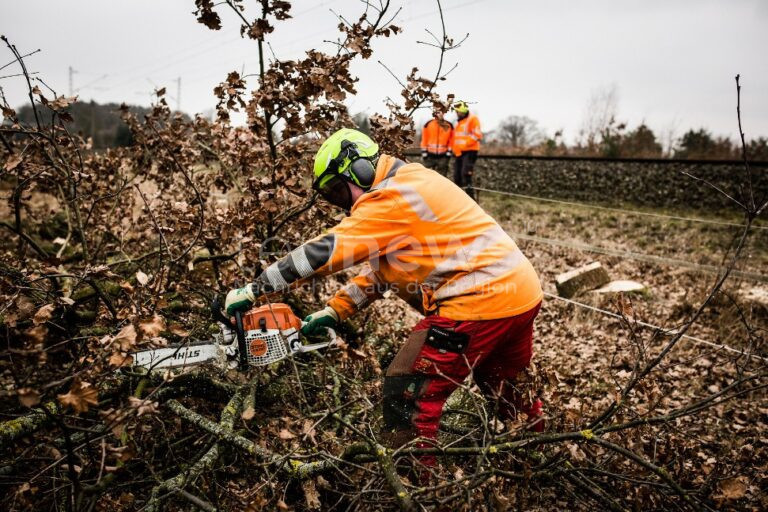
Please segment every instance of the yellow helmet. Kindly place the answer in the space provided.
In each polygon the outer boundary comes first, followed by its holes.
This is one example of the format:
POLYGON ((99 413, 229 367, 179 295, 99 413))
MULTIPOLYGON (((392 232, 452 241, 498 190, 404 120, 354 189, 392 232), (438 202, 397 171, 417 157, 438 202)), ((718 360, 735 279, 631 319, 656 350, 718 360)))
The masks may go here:
POLYGON ((372 187, 375 177, 379 146, 369 137, 358 130, 350 129, 341 129, 333 134, 322 144, 315 157, 313 170, 315 178, 312 188, 333 204, 349 211, 352 205, 352 197, 348 184, 354 184, 367 191, 372 187))
POLYGON ((461 114, 465 114, 469 112, 469 108, 466 102, 464 101, 459 101, 453 104, 453 110, 461 114))

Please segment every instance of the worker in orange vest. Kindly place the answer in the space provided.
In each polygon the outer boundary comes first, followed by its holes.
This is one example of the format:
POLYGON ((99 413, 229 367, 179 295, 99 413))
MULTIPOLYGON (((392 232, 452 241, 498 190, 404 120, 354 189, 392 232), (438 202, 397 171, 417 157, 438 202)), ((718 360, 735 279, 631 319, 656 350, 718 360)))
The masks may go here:
MULTIPOLYGON (((528 366, 532 356, 533 325, 540 308, 543 293, 535 268, 499 224, 451 181, 417 163, 409 163, 379 152, 378 144, 357 130, 341 129, 326 140, 315 157, 313 188, 332 204, 348 212, 348 216, 327 232, 311 239, 266 269, 251 285, 228 292, 225 307, 228 314, 251 308, 262 294, 287 291, 293 283, 363 264, 361 271, 329 300, 326 307, 307 317, 302 332, 313 335, 344 320, 390 291, 425 314, 388 368, 383 383, 383 417, 387 441, 394 447, 417 436, 435 440, 444 403, 470 373, 484 394, 497 402, 499 414, 513 418, 520 410, 528 415, 531 430, 543 430, 542 402, 521 393, 514 383, 516 376, 528 366)), ((434 465, 433 455, 422 461, 434 465)))
POLYGON ((459 101, 452 106, 457 115, 458 119, 454 132, 452 151, 456 158, 454 169, 454 181, 457 185, 465 190, 470 197, 475 198, 474 191, 472 187, 472 177, 474 173, 474 168, 480 146, 480 141, 483 135, 481 131, 480 122, 476 115, 470 113, 467 103, 463 101, 459 101))
POLYGON ((453 134, 453 125, 449 122, 445 120, 441 112, 435 111, 433 119, 427 122, 422 129, 421 142, 420 146, 422 159, 425 167, 436 171, 448 178, 449 166, 449 159, 452 154, 453 134))

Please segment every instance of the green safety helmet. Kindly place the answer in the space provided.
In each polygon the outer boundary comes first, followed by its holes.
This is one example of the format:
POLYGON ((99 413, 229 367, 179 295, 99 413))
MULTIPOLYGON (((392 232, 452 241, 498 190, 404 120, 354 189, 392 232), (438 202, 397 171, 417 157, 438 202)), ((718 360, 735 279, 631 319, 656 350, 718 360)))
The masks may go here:
POLYGON ((352 207, 351 192, 347 183, 353 183, 365 190, 369 190, 373 184, 375 177, 375 165, 378 158, 379 146, 369 137, 360 131, 352 129, 341 129, 334 133, 322 144, 315 157, 313 170, 315 178, 312 187, 322 195, 328 201, 347 210, 352 207))
POLYGON ((461 114, 465 114, 469 112, 469 108, 466 102, 464 101, 459 101, 453 104, 453 110, 461 114))

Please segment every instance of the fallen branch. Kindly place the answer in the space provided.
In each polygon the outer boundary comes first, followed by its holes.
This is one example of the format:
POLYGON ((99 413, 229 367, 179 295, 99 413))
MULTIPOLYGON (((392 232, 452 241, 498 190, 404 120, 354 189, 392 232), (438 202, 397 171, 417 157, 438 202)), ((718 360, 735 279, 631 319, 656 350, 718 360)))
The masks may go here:
MULTIPOLYGON (((147 512, 156 512, 162 509, 162 501, 171 493, 178 493, 186 486, 192 483, 204 473, 210 470, 222 454, 218 441, 185 472, 162 482, 153 488, 151 496, 144 509, 147 512)), ((223 410, 220 417, 219 427, 225 431, 231 432, 237 419, 241 412, 244 397, 248 390, 248 386, 243 386, 232 397, 223 410)))
POLYGON ((58 414, 59 410, 58 404, 54 401, 50 401, 43 404, 42 408, 34 409, 32 413, 10 420, 0 423, 0 449, 4 448, 22 436, 29 435, 35 432, 52 421, 52 416, 58 414))
POLYGON ((377 461, 387 483, 395 495, 396 500, 399 506, 400 510, 408 512, 418 510, 412 498, 405 488, 397 473, 390 450, 381 445, 377 444, 374 448, 377 461))

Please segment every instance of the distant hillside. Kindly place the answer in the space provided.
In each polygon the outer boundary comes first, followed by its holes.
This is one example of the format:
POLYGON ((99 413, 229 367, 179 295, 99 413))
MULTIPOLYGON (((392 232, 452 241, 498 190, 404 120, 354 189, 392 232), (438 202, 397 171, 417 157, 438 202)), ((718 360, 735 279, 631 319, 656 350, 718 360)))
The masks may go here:
MULTIPOLYGON (((119 109, 120 105, 115 103, 101 104, 92 101, 90 102, 76 102, 68 108, 75 122, 71 123, 73 132, 93 139, 94 149, 102 149, 120 146, 126 146, 131 144, 131 135, 127 126, 121 119, 119 109)), ((34 123, 34 115, 30 106, 26 105, 16 110, 21 122, 34 123)), ((129 106, 130 110, 139 116, 149 113, 149 108, 137 106, 129 106)), ((50 121, 50 111, 42 107, 39 112, 46 121, 50 121)))

